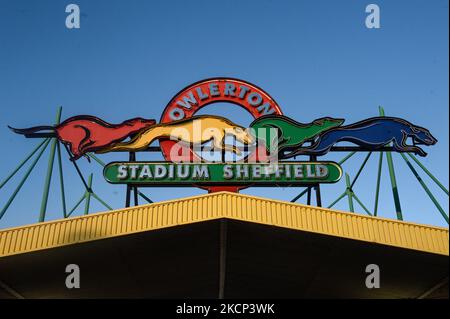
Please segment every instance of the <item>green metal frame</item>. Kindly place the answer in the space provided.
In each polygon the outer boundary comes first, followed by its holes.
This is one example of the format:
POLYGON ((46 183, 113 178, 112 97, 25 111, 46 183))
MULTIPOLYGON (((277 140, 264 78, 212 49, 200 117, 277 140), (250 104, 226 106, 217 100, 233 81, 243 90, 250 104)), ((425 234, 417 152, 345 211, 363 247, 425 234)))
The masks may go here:
POLYGON ((346 172, 345 176, 346 186, 347 186, 346 191, 346 195, 348 199, 349 208, 350 212, 354 212, 353 197, 353 193, 351 189, 350 177, 346 172))
MULTIPOLYGON (((391 152, 386 152, 387 164, 388 162, 389 173, 391 184, 393 196, 395 207, 398 221, 399 220, 403 220, 403 218, 400 199, 398 189, 395 172, 392 156, 391 152)), ((379 110, 380 116, 385 116, 385 114, 384 110, 380 105, 379 110)))
MULTIPOLYGON (((96 162, 103 167, 107 166, 106 165, 105 163, 92 153, 87 153, 87 156, 92 159, 96 162)), ((138 190, 138 195, 149 203, 154 203, 153 201, 144 194, 138 190)))
POLYGON ((10 179, 27 163, 29 159, 33 157, 33 156, 41 147, 43 145, 48 141, 48 139, 44 139, 39 145, 35 147, 35 148, 19 165, 4 179, 0 185, 0 189, 4 187, 3 186, 7 184, 10 179))
POLYGON ((377 216, 378 208, 379 195, 381 179, 382 168, 383 154, 385 153, 381 152, 380 153, 378 167, 377 179, 376 186, 375 200, 374 209, 374 216, 377 216))
MULTIPOLYGON (((89 209, 91 196, 91 192, 87 191, 85 195, 85 206, 84 215, 87 215, 89 213, 89 209)), ((94 175, 90 174, 88 180, 88 189, 92 189, 92 184, 93 176, 94 175)))
MULTIPOLYGON (((55 155, 56 149, 56 145, 58 142, 57 138, 52 138, 50 153, 46 177, 44 184, 44 190, 42 198, 40 211, 39 222, 43 222, 45 220, 45 216, 47 207, 49 192, 52 175, 55 155)), ((56 125, 60 124, 61 115, 62 107, 59 107, 57 113, 55 124, 56 125)))
POLYGON ((355 200, 368 215, 373 216, 367 208, 362 202, 359 198, 354 192, 351 187, 350 176, 346 172, 345 176, 346 184, 346 190, 334 201, 327 208, 331 208, 341 200, 345 197, 347 196, 348 200, 349 210, 351 212, 355 212, 353 199, 354 200, 355 200))
MULTIPOLYGON (((327 208, 332 208, 336 204, 342 199, 347 196, 348 200, 349 208, 350 212, 354 212, 354 204, 353 199, 359 204, 368 215, 372 215, 365 205, 362 202, 354 192, 353 188, 356 182, 360 176, 363 170, 372 154, 370 151, 366 156, 356 174, 352 182, 348 173, 345 173, 346 189, 343 194, 342 194, 334 201, 327 208)), ((352 156, 353 156, 355 152, 353 152, 348 155, 339 163, 344 162, 352 156)))
MULTIPOLYGON (((65 192, 63 170, 61 154, 61 144, 55 136, 50 138, 46 138, 35 147, 32 152, 25 157, 20 163, 0 184, 0 189, 6 185, 37 152, 38 154, 30 166, 14 191, 0 212, 0 220, 4 215, 27 180, 33 170, 47 148, 49 144, 51 144, 46 174, 44 182, 43 192, 39 216, 39 222, 45 221, 53 171, 54 167, 55 156, 57 157, 59 176, 59 181, 61 193, 62 208, 64 218, 69 217, 78 207, 85 200, 85 205, 84 214, 88 214, 89 212, 91 197, 95 199, 108 209, 112 211, 112 207, 110 206, 96 194, 92 190, 92 183, 93 175, 89 175, 89 185, 82 197, 71 210, 67 213, 66 197, 65 192)), ((59 107, 57 111, 55 125, 59 124, 61 119, 62 107, 59 107)))
POLYGON ((67 214, 67 209, 66 205, 65 192, 64 181, 62 165, 61 154, 61 149, 59 141, 56 145, 57 145, 57 154, 58 164, 59 176, 61 192, 61 196, 63 212, 64 218, 67 214))
POLYGON ((416 156, 409 153, 408 152, 409 157, 414 160, 417 165, 433 180, 448 196, 449 194, 449 190, 444 187, 442 183, 441 184, 434 175, 418 160, 416 156))
POLYGON ((46 149, 50 141, 50 139, 46 139, 46 140, 41 149, 39 153, 29 168, 26 172, 24 176, 5 205, 1 211, 0 212, 0 219, 2 218, 11 204, 12 203, 31 173, 34 168, 46 149))
POLYGON ((449 220, 448 216, 443 209, 431 192, 427 186, 418 173, 404 154, 401 154, 402 157, 411 171, 427 194, 448 224, 449 220))

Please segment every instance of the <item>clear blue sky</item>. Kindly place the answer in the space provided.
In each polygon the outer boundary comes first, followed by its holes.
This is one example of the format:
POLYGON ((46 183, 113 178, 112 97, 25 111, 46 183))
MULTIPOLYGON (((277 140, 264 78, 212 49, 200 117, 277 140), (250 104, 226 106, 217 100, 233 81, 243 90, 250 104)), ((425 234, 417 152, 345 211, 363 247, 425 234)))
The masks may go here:
MULTIPOLYGON (((285 114, 304 123, 323 116, 344 117, 347 123, 378 115, 378 104, 385 107, 387 115, 402 117, 418 125, 429 128, 440 143, 427 149, 429 156, 422 161, 448 187, 449 148, 448 41, 448 0, 373 1, 381 7, 381 29, 366 29, 365 24, 365 7, 372 1, 199 1, 101 1, 73 0, 81 9, 81 30, 70 30, 65 27, 65 7, 70 1, 0 1, 0 138, 2 153, 0 160, 0 178, 4 178, 32 148, 38 141, 26 139, 10 132, 6 125, 19 127, 52 124, 58 106, 63 105, 63 119, 78 114, 96 115, 110 122, 118 122, 137 116, 159 119, 162 110, 175 93, 190 83, 209 77, 226 76, 241 78, 260 86, 277 100, 285 114)), ((405 220, 443 226, 447 225, 397 153, 393 155, 405 220)), ((40 162, 0 223, 1 228, 37 222, 47 163, 47 155, 40 162)), ((94 190, 113 207, 119 208, 124 206, 124 187, 108 185, 104 180, 99 165, 80 160, 80 165, 85 175, 94 172, 94 190)), ((373 156, 355 186, 355 193, 373 211, 378 156, 373 156)), ((65 159, 64 166, 68 206, 72 207, 83 193, 83 187, 69 162, 65 159)), ((395 214, 386 162, 384 162, 380 210, 380 216, 395 218, 395 214)), ((195 188, 149 189, 144 192, 155 201, 184 197, 205 192, 195 188)), ((233 105, 223 105, 222 111, 218 106, 209 106, 202 112, 227 116, 244 126, 252 120, 246 112, 233 105)), ((302 189, 288 188, 253 188, 243 193, 285 200, 291 200, 302 189)), ((60 218, 62 214, 56 166, 46 219, 60 218)), ((322 187, 324 205, 328 205, 345 189, 343 180, 337 184, 322 187)), ((0 191, 0 208, 4 205, 22 176, 23 172, 0 191)), ((354 176, 365 155, 360 153, 344 165, 344 169, 354 176)), ((422 174, 448 213, 448 198, 422 174)), ((105 161, 124 158, 125 154, 102 156, 105 161)), ((160 155, 140 155, 138 159, 161 159, 160 155)), ((348 211, 348 203, 344 199, 336 208, 348 211)), ((93 201, 91 211, 102 211, 102 207, 93 201)), ((340 159, 344 154, 326 156, 327 159, 340 159)))

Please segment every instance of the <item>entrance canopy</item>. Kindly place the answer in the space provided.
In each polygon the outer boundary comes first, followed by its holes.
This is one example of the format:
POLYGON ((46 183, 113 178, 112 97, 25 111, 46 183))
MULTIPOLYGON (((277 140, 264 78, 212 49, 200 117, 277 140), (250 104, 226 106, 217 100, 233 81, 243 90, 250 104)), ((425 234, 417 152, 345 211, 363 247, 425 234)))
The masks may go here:
POLYGON ((221 192, 37 224, 0 231, 0 298, 83 298, 106 297, 195 298, 252 298, 267 297, 282 298, 448 298, 448 267, 449 245, 448 229, 409 223, 232 193, 221 192), (67 264, 76 264, 80 267, 81 289, 67 289, 65 285, 67 264), (380 289, 368 289, 365 284, 367 274, 365 270, 370 263, 380 267, 380 289))

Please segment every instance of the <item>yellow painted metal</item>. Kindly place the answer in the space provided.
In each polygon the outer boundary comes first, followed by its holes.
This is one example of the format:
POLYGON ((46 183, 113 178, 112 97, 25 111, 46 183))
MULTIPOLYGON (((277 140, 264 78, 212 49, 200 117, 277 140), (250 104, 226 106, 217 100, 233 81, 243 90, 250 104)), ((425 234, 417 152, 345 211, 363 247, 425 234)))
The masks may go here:
POLYGON ((241 151, 234 146, 225 145, 224 141, 226 134, 231 134, 235 136, 238 141, 244 144, 253 144, 254 138, 249 131, 225 118, 217 116, 207 115, 200 115, 192 118, 176 121, 169 123, 160 123, 149 127, 141 131, 129 141, 115 144, 104 148, 97 153, 105 153, 113 151, 139 151, 147 148, 154 141, 159 138, 164 137, 176 140, 180 140, 187 143, 200 145, 208 141, 213 141, 214 147, 221 150, 230 151, 235 153, 241 156, 241 151), (196 131, 199 130, 200 134, 196 131))
POLYGON ((0 230, 0 257, 102 239, 203 221, 225 218, 287 228, 300 231, 310 232, 421 251, 443 255, 449 255, 449 229, 361 215, 334 210, 226 192, 215 193, 121 209, 103 213, 99 213, 19 227, 0 230))

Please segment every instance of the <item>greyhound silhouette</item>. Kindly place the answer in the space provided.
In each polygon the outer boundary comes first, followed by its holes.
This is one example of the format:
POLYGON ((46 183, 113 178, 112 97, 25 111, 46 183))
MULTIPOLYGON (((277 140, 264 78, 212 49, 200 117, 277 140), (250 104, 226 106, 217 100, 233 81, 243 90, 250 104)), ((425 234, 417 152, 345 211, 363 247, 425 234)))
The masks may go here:
POLYGON ((55 132, 57 138, 63 143, 69 147, 73 160, 77 159, 89 152, 93 152, 98 151, 114 143, 119 142, 143 129, 156 124, 154 119, 133 118, 125 121, 120 124, 110 124, 94 116, 84 115, 80 115, 69 118, 60 124, 55 126, 39 126, 22 129, 13 128, 8 126, 11 130, 18 134, 29 135, 41 131, 50 131, 55 132))
POLYGON ((168 123, 161 123, 147 128, 141 131, 137 134, 128 142, 118 143, 105 148, 99 149, 96 153, 104 153, 112 151, 139 151, 147 148, 155 140, 161 138, 168 138, 181 141, 191 145, 199 145, 212 140, 215 148, 222 150, 230 151, 240 155, 241 151, 234 146, 225 145, 225 136, 230 135, 235 136, 237 140, 245 144, 251 144, 255 141, 253 136, 244 128, 223 117, 208 115, 200 115, 188 119, 184 119, 168 123))
POLYGON ((251 132, 256 138, 264 143, 268 152, 272 154, 272 152, 276 151, 280 153, 285 150, 294 149, 298 149, 301 145, 317 136, 321 133, 330 129, 341 125, 345 121, 342 119, 337 119, 328 117, 317 119, 310 123, 301 123, 282 115, 265 115, 253 121, 250 125, 252 129, 251 132), (277 130, 275 135, 269 130, 270 128, 277 130))
POLYGON ((415 144, 433 145, 437 143, 437 139, 435 139, 427 129, 415 125, 403 119, 392 117, 374 117, 350 125, 333 128, 319 135, 311 147, 302 147, 288 154, 285 154, 285 158, 300 155, 324 155, 330 150, 332 146, 341 141, 347 141, 363 147, 368 150, 376 150, 392 142, 393 149, 398 152, 413 152, 421 156, 425 156, 428 154, 415 144), (414 145, 406 145, 408 137, 412 137, 414 145))

